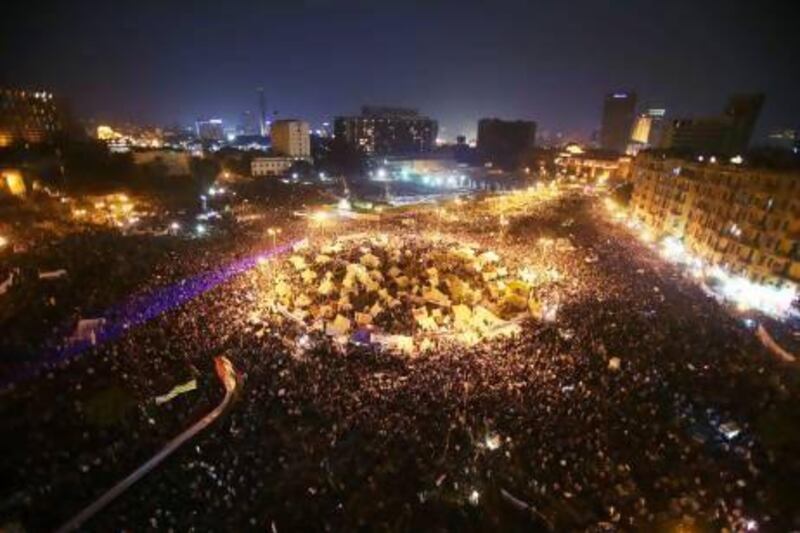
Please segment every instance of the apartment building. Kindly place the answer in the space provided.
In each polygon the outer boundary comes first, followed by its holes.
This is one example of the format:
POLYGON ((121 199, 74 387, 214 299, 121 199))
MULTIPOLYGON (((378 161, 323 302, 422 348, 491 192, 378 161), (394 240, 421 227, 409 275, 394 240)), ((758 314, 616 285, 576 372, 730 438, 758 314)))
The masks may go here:
POLYGON ((744 276, 755 282, 777 286, 800 282, 800 173, 753 168, 732 164, 671 158, 653 154, 640 154, 634 162, 632 177, 633 184, 632 207, 634 215, 655 231, 681 239, 688 250, 708 263, 720 266, 733 273, 744 276))

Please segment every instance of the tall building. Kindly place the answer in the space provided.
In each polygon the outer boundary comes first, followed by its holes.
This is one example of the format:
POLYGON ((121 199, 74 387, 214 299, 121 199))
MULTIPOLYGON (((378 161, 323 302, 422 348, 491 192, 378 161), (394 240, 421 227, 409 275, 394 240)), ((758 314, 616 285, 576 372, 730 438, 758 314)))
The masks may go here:
POLYGON ((765 97, 763 93, 756 93, 752 94, 736 94, 730 97, 724 111, 724 116, 729 122, 729 127, 725 139, 722 153, 729 154, 742 154, 747 150, 757 121, 764 103, 765 97))
POLYGON ((514 169, 519 165, 522 159, 535 146, 536 130, 537 124, 532 121, 508 121, 495 118, 487 118, 479 120, 478 127, 477 148, 482 160, 507 169, 514 169))
POLYGON ((0 148, 19 143, 37 144, 49 140, 64 127, 63 118, 52 94, 45 91, 35 91, 0 88, 0 148))
POLYGON ((258 95, 259 113, 259 131, 262 136, 267 136, 269 133, 269 129, 265 97, 263 88, 258 88, 257 91, 258 95))
POLYGON ((722 115, 706 117, 677 119, 670 122, 665 130, 661 145, 664 148, 687 153, 734 155, 743 154, 747 149, 764 100, 764 94, 742 94, 731 96, 722 115))
POLYGON ((652 147, 656 147, 660 145, 666 111, 664 108, 658 108, 652 107, 637 116, 631 132, 631 137, 626 152, 629 155, 636 155, 640 150, 652 147))
POLYGON ((242 114, 239 132, 242 135, 249 136, 260 135, 261 131, 260 120, 253 112, 246 110, 242 114))
POLYGON ((600 135, 600 144, 602 149, 623 153, 626 151, 634 123, 637 97, 635 92, 614 92, 606 95, 604 102, 600 135))
POLYGON ((429 152, 435 150, 438 131, 438 122, 419 114, 417 110, 403 108, 363 106, 361 116, 336 117, 334 127, 334 133, 337 138, 342 138, 350 144, 360 148, 370 155, 410 155, 429 152))
POLYGON ((220 141, 225 139, 223 124, 223 120, 219 119, 211 118, 213 119, 201 120, 196 121, 196 134, 201 141, 220 141))
POLYGON ((271 125, 271 139, 273 151, 278 155, 299 158, 306 158, 310 157, 310 132, 308 123, 300 120, 287 119, 274 121, 271 125))
POLYGON ((800 175, 792 171, 779 171, 708 162, 702 163, 694 159, 665 158, 656 155, 639 154, 634 163, 632 204, 635 215, 653 230, 682 239, 685 247, 708 263, 747 277, 752 281, 780 286, 788 282, 800 282, 800 175))

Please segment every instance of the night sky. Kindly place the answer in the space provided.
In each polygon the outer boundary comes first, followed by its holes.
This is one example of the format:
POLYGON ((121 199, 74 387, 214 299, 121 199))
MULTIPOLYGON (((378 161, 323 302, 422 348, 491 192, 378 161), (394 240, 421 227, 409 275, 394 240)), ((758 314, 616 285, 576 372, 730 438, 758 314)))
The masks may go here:
POLYGON ((800 127, 800 13, 799 2, 743 1, 569 1, 547 2, 500 0, 467 2, 378 0, 355 2, 345 0, 180 2, 171 0, 123 2, 62 0, 58 2, 10 1, 0 9, 0 85, 51 89, 68 98, 78 117, 169 125, 214 115, 238 124, 242 111, 257 109, 255 87, 264 86, 269 108, 282 117, 303 117, 315 125, 338 114, 355 113, 363 103, 412 106, 439 120, 443 138, 474 134, 477 119, 484 116, 536 119, 541 129, 588 136, 599 124, 603 93, 628 88, 638 91, 640 102, 666 105, 671 116, 720 113, 729 92, 762 90, 768 95, 758 128, 760 134, 776 127, 800 127))

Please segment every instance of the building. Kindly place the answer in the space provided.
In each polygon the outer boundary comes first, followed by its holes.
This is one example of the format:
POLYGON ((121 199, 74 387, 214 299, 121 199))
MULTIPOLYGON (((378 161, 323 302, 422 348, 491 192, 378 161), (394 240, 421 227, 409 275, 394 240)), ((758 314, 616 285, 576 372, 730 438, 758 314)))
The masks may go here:
POLYGON ((360 116, 336 117, 334 125, 334 133, 337 138, 343 138, 347 143, 360 148, 369 155, 385 156, 390 155, 409 155, 432 152, 436 147, 436 140, 438 133, 438 122, 419 114, 417 110, 401 108, 364 106, 360 116))
POLYGON ((272 150, 276 155, 287 156, 295 158, 310 158, 310 129, 308 123, 300 120, 277 120, 272 123, 271 128, 271 136, 272 150))
POLYGON ((259 118, 249 110, 242 112, 240 127, 239 125, 239 135, 252 136, 260 135, 261 130, 259 118))
POLYGON ((522 160, 535 146, 536 132, 536 123, 532 121, 508 121, 495 118, 486 118, 480 120, 478 124, 477 149, 482 161, 506 169, 516 169, 522 160))
POLYGON ((632 129, 631 136, 626 152, 629 155, 636 155, 640 150, 660 146, 666 112, 665 108, 648 108, 646 111, 638 115, 635 121, 632 129))
POLYGON ((682 240, 685 247, 708 264, 720 266, 730 272, 744 276, 754 282, 778 286, 800 281, 800 173, 759 169, 732 164, 664 157, 656 154, 643 153, 636 157, 632 174, 633 189, 632 204, 634 215, 653 230, 682 240))
POLYGON ((4 88, 0 88, 0 148, 20 143, 38 144, 52 139, 52 137, 64 128, 63 119, 52 93, 44 91, 33 91, 4 88))
POLYGON ((614 92, 606 95, 604 102, 600 134, 600 145, 602 149, 622 153, 626 151, 634 124, 637 99, 636 92, 614 92))
POLYGON ((254 158, 251 162, 251 174, 253 177, 274 176, 284 175, 298 160, 297 158, 282 156, 272 156, 270 157, 262 157, 254 158))
POLYGON ((622 180, 628 180, 631 166, 631 157, 621 155, 615 152, 593 149, 585 149, 574 143, 570 143, 555 158, 556 169, 562 174, 571 177, 575 177, 593 183, 602 182, 609 179, 622 180))
POLYGON ((220 119, 211 118, 213 119, 201 120, 196 121, 196 132, 197 136, 201 141, 214 142, 225 140, 225 134, 224 132, 223 121, 220 119))
POLYGON ((260 135, 265 137, 269 135, 270 132, 268 119, 265 95, 263 88, 259 87, 257 90, 259 110, 258 125, 260 135))
POLYGON ((764 100, 764 94, 741 94, 731 96, 722 114, 717 116, 677 119, 668 123, 660 147, 689 154, 714 154, 732 156, 742 154, 746 152, 764 100))

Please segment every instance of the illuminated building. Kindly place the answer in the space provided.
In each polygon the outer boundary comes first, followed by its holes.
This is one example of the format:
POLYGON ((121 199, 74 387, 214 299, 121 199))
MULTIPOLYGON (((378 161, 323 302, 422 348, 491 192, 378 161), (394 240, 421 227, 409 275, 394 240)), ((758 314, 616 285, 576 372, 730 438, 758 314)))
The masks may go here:
POLYGON ((225 139, 223 124, 222 119, 209 119, 207 120, 198 120, 196 123, 196 134, 201 141, 221 141, 225 139))
POLYGON ((555 159, 556 168, 564 175, 583 179, 592 182, 602 181, 608 179, 628 179, 631 166, 631 158, 627 156, 621 156, 615 152, 599 150, 585 150, 576 144, 570 143, 565 148, 555 159))
POLYGON ((273 122, 271 126, 271 134, 272 150, 278 155, 287 156, 297 158, 306 158, 310 157, 310 142, 309 123, 298 120, 279 120, 273 122))
POLYGON ((265 96, 263 88, 258 88, 257 91, 258 97, 259 111, 258 124, 259 132, 261 136, 267 136, 270 132, 269 123, 267 115, 266 103, 265 96))
POLYGON ((0 148, 19 143, 37 144, 50 140, 52 136, 62 130, 63 126, 59 110, 51 93, 44 91, 34 91, 0 88, 0 148))
POLYGON ((781 286, 787 281, 800 282, 800 174, 750 168, 741 165, 663 157, 645 153, 638 155, 634 163, 632 206, 634 215, 653 230, 682 240, 688 250, 711 265, 717 265, 732 273, 747 277, 753 282, 781 286))
POLYGON ((722 115, 717 116, 679 119, 668 122, 660 147, 690 154, 712 154, 735 155, 745 153, 749 143, 764 100, 764 94, 744 94, 731 96, 722 115))
POLYGON ((486 118, 480 120, 478 124, 477 149, 483 162, 491 162, 493 166, 509 169, 514 169, 519 165, 523 157, 527 155, 535 146, 536 131, 537 125, 532 121, 508 121, 495 118, 486 118))
POLYGON ((659 146, 663 130, 663 126, 666 110, 662 108, 650 108, 638 116, 634 123, 626 153, 630 155, 634 155, 643 149, 659 146))
POLYGON ((624 153, 628 145, 634 123, 637 97, 635 92, 614 92, 606 95, 604 102, 600 135, 600 144, 602 149, 620 153, 624 153))
POLYGON ((298 160, 297 158, 282 156, 274 156, 270 157, 260 157, 254 158, 251 162, 251 173, 253 177, 272 176, 279 176, 285 174, 298 160))
POLYGON ((363 106, 361 116, 337 117, 334 126, 334 133, 337 138, 342 138, 351 145, 358 147, 369 155, 407 155, 431 152, 437 147, 435 143, 438 132, 438 125, 436 121, 420 115, 416 110, 401 108, 363 106))

